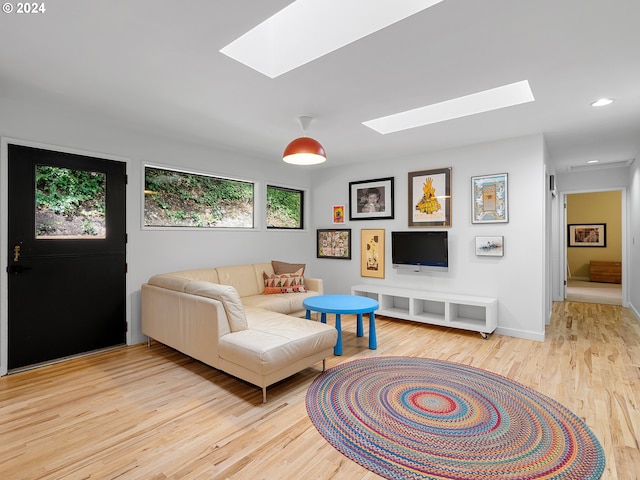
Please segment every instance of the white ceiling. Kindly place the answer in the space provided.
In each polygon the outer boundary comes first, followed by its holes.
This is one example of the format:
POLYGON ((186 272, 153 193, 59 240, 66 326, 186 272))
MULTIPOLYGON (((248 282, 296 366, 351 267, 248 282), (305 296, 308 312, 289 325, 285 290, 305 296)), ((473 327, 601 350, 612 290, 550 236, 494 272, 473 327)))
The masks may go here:
MULTIPOLYGON (((543 132, 558 173, 588 161, 619 162, 634 159, 640 150, 640 0, 447 0, 272 80, 218 52, 225 45, 287 5, 291 0, 45 0, 46 12, 37 14, 0 14, 0 98, 24 102, 37 102, 101 115, 126 127, 234 150, 278 163, 285 145, 301 133, 296 119, 300 114, 316 117, 306 133, 323 143, 329 159, 320 168, 367 161, 384 161, 453 147, 543 132), (536 102, 385 135, 361 125, 363 121, 524 80, 530 83, 536 102), (613 105, 596 109, 588 104, 602 96, 616 99, 613 105)), ((326 24, 326 35, 331 35, 331 24, 326 24)))

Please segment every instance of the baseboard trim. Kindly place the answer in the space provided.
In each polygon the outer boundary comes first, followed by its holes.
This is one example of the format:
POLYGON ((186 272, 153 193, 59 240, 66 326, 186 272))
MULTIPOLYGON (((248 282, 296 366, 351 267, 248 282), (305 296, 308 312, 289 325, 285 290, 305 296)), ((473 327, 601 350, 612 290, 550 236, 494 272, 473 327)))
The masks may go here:
POLYGON ((573 280, 578 281, 590 281, 590 277, 576 277, 575 276, 568 278, 567 281, 573 280))
POLYGON ((544 342, 545 338, 545 333, 539 333, 502 327, 498 327, 494 332, 499 334, 522 339, 533 340, 544 342))

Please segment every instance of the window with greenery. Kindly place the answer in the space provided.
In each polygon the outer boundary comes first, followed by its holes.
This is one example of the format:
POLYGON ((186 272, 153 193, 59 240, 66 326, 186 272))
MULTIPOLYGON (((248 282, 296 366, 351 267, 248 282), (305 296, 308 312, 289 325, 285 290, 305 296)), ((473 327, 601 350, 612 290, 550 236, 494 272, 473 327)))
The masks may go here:
POLYGON ((254 183, 234 180, 199 174, 189 173, 151 167, 145 167, 144 225, 154 227, 254 228, 254 183))
POLYGON ((88 239, 95 238, 102 239, 106 238, 105 208, 106 202, 106 175, 102 172, 84 171, 45 165, 37 165, 35 171, 35 194, 36 198, 35 227, 35 235, 37 239, 58 238, 79 238, 88 239))
POLYGON ((280 229, 303 229, 304 191, 274 186, 267 185, 267 204, 266 208, 267 216, 267 228, 280 229))

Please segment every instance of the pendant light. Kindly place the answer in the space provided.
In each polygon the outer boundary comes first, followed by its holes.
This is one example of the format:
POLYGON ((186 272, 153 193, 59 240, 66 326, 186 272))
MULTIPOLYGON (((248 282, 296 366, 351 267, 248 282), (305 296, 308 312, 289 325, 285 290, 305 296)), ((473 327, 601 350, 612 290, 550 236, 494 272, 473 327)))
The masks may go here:
POLYGON ((284 150, 283 157, 284 162, 296 165, 313 165, 322 163, 326 161, 326 154, 324 149, 320 143, 311 137, 306 136, 306 131, 313 118, 309 116, 300 116, 298 119, 303 132, 303 136, 291 141, 284 150))

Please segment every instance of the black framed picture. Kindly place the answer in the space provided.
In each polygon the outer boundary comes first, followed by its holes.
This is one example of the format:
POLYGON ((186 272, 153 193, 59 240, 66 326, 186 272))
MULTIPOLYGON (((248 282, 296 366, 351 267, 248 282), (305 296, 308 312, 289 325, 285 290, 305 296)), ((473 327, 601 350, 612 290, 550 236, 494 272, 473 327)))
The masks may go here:
POLYGON ((377 219, 394 219, 394 177, 376 179, 350 182, 349 185, 349 220, 377 219))
POLYGON ((606 247, 606 224, 602 223, 603 224, 568 224, 568 247, 606 247))
POLYGON ((408 210, 409 214, 408 225, 412 227, 451 227, 451 168, 445 168, 411 172, 407 175, 409 180, 408 189, 408 210))
POLYGON ((351 229, 317 229, 317 258, 351 259, 351 229))

